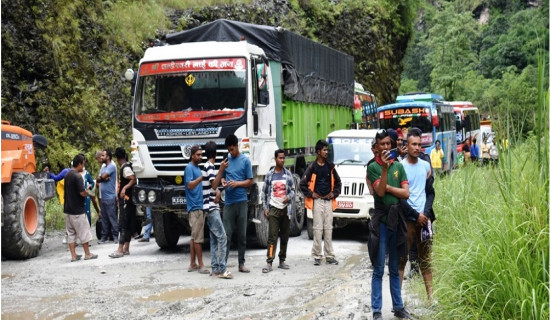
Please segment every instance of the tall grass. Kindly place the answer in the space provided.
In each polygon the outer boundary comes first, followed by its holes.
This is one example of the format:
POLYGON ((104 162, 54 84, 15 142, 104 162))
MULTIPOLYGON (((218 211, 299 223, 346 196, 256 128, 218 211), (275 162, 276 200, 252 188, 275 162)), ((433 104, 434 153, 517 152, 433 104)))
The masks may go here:
MULTIPOLYGON (((436 241, 434 248, 435 296, 440 306, 436 314, 437 319, 549 319, 549 236, 548 199, 549 195, 548 156, 548 92, 543 85, 539 85, 539 99, 535 132, 524 141, 515 143, 508 149, 501 149, 499 165, 495 167, 484 167, 468 166, 436 182, 436 201, 434 207, 438 216, 436 241)), ((544 64, 541 60, 539 64, 539 83, 544 83, 544 64)))

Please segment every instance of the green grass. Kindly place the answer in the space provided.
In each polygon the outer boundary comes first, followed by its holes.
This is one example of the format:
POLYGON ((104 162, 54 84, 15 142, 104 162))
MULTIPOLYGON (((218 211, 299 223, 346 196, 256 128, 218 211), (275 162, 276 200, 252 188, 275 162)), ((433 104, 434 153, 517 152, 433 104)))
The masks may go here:
MULTIPOLYGON (((455 171, 450 175, 436 181, 436 200, 434 206, 437 218, 433 257, 435 298, 440 302, 435 317, 439 319, 549 319, 549 234, 548 199, 549 195, 548 154, 548 91, 541 86, 535 131, 525 141, 513 141, 509 150, 500 150, 499 165, 494 167, 480 167, 470 165, 455 171)), ((539 81, 543 81, 543 73, 539 71, 539 81)))

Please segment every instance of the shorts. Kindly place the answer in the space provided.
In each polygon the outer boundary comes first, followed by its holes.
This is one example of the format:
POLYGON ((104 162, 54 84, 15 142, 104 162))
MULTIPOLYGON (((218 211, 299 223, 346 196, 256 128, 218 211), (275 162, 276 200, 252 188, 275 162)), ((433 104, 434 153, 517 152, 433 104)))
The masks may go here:
POLYGON ((204 243, 204 231, 205 219, 205 215, 203 210, 194 210, 189 212, 189 221, 191 229, 191 239, 196 243, 204 243))
POLYGON ((92 240, 92 235, 90 226, 85 213, 77 215, 69 214, 65 214, 65 222, 68 239, 67 240, 68 244, 76 242, 77 237, 82 243, 86 243, 92 240))

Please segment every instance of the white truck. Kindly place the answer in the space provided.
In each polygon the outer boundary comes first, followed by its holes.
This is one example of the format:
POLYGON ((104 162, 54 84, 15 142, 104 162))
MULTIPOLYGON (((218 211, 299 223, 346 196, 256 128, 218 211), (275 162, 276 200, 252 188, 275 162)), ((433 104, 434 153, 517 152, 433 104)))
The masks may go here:
MULTIPOLYGON (((232 133, 239 139, 239 150, 251 159, 254 183, 248 190, 248 220, 254 223, 257 241, 262 246, 267 246, 268 224, 261 209, 261 192, 265 175, 274 164, 274 151, 280 148, 285 150, 287 155, 286 166, 292 171, 296 186, 309 161, 315 159, 314 147, 318 139, 324 139, 332 130, 349 128, 353 126, 354 80, 353 57, 317 43, 281 28, 256 25, 226 20, 218 20, 192 29, 168 35, 164 41, 148 49, 140 62, 138 74, 126 76, 135 82, 132 121, 131 158, 138 182, 134 189, 133 199, 137 206, 152 206, 156 242, 162 248, 175 247, 180 236, 188 227, 183 180, 184 171, 189 162, 191 145, 202 145, 211 140, 217 144, 216 168, 226 156, 225 138, 232 133)), ((291 222, 291 235, 300 235, 305 218, 303 194, 297 189, 296 195, 292 202, 295 215, 291 222)))
MULTIPOLYGON (((329 160, 334 163, 337 171, 342 183, 341 194, 336 198, 337 202, 337 207, 334 212, 334 217, 333 222, 334 228, 341 228, 346 226, 352 222, 359 222, 364 224, 366 229, 367 223, 370 218, 370 213, 374 208, 374 198, 370 193, 366 183, 366 171, 368 162, 375 157, 371 149, 372 142, 375 137, 377 130, 371 129, 352 129, 348 130, 338 130, 331 133, 326 137, 329 144, 329 160)), ((307 214, 308 237, 313 240, 313 218, 312 211, 308 209, 307 214)))

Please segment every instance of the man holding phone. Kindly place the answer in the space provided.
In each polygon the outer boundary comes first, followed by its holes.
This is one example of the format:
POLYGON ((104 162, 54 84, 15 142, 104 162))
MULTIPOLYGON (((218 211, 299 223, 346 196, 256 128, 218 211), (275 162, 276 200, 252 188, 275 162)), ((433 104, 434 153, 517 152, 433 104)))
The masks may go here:
POLYGON ((382 319, 382 278, 384 273, 386 249, 389 253, 390 290, 395 317, 411 319, 410 315, 404 306, 401 294, 401 287, 398 269, 400 258, 407 255, 407 244, 406 239, 407 235, 406 222, 399 204, 399 199, 407 199, 409 195, 409 187, 406 173, 402 164, 397 161, 390 159, 390 150, 392 142, 389 134, 386 130, 380 129, 375 136, 378 153, 376 160, 367 167, 367 177, 373 184, 375 207, 369 226, 369 233, 368 248, 369 256, 374 267, 371 285, 371 308, 373 312, 373 319, 377 320, 382 319))

